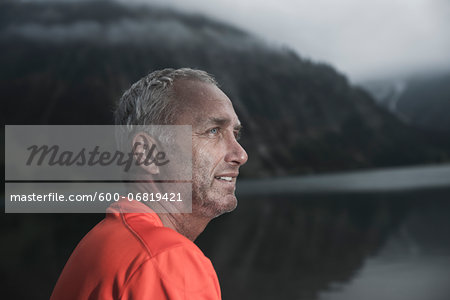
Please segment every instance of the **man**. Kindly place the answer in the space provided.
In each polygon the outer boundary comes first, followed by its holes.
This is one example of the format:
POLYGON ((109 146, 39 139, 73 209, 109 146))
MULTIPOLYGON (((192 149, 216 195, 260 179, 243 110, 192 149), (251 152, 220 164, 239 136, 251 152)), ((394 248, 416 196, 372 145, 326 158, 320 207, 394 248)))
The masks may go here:
MULTIPOLYGON (((236 208, 235 185, 240 166, 246 163, 248 156, 237 140, 241 126, 230 100, 218 87, 215 80, 206 72, 184 68, 175 70, 169 69, 154 72, 135 83, 122 97, 116 112, 116 124, 121 125, 151 124, 192 125, 192 213, 175 213, 158 208, 161 213, 156 213, 142 202, 132 201, 122 201, 111 206, 105 219, 90 231, 79 244, 70 257, 55 287, 51 299, 221 299, 217 276, 210 262, 193 242, 212 219, 236 208), (123 213, 131 206, 137 207, 145 213, 123 213)), ((133 141, 139 145, 135 150, 145 152, 152 137, 144 133, 135 136, 133 141)), ((149 166, 146 170, 149 174, 158 172, 155 166, 149 166)))

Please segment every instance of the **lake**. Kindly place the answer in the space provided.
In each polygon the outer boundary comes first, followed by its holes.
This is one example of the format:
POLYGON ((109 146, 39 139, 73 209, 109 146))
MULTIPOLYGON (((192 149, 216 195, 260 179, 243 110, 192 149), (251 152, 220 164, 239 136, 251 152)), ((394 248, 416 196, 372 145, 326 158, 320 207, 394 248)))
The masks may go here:
POLYGON ((241 181, 238 187, 239 205, 236 211, 213 221, 199 239, 198 243, 212 261, 219 275, 222 287, 224 299, 290 299, 347 300, 358 299, 439 300, 450 299, 450 165, 380 170, 313 176, 241 181))
MULTIPOLYGON (((213 263, 218 274, 224 299, 368 300, 375 299, 420 300, 450 300, 450 165, 442 165, 370 171, 258 180, 239 180, 238 191, 239 206, 234 212, 213 220, 196 242, 213 263)), ((105 214, 1 214, 1 274, 4 299, 48 299, 59 274, 75 246, 90 229, 103 218, 105 214)))

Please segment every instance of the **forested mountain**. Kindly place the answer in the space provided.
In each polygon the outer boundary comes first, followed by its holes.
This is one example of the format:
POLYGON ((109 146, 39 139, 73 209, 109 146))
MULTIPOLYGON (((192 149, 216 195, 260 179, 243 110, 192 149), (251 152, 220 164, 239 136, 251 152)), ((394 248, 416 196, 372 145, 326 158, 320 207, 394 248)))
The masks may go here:
POLYGON ((408 79, 377 80, 363 83, 363 87, 367 89, 382 106, 386 107, 401 118, 407 123, 425 130, 446 133, 450 133, 450 118, 447 116, 450 111, 450 73, 440 73, 440 74, 413 76, 408 79))
POLYGON ((222 87, 232 100, 245 128, 242 141, 250 156, 248 164, 242 171, 246 176, 257 176, 297 174, 348 169, 438 162, 450 159, 448 152, 430 144, 423 135, 398 120, 395 116, 376 105, 368 93, 349 84, 345 76, 337 72, 330 66, 304 59, 291 50, 273 45, 239 29, 204 17, 151 6, 130 6, 108 1, 83 1, 79 2, 43 2, 29 3, 1 2, 0 7, 0 88, 2 95, 5 124, 112 124, 112 113, 116 101, 129 85, 152 70, 168 67, 189 67, 205 69, 216 76, 222 87))
POLYGON ((419 78, 411 80, 407 87, 398 100, 397 110, 410 122, 418 126, 426 129, 447 132, 450 141, 450 73, 448 74, 424 78, 419 78))

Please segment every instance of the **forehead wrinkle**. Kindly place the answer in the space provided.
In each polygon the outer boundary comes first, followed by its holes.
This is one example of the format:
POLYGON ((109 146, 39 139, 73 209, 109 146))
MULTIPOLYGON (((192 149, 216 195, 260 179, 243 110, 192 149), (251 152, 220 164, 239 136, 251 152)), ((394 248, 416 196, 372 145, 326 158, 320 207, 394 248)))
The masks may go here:
POLYGON ((221 126, 221 127, 230 126, 235 130, 239 130, 240 122, 235 113, 231 100, 216 86, 206 83, 195 81, 181 79, 174 82, 174 93, 178 103, 178 113, 188 120, 178 122, 187 122, 196 127, 205 127, 211 124, 221 126), (192 118, 188 116, 191 114, 192 118))

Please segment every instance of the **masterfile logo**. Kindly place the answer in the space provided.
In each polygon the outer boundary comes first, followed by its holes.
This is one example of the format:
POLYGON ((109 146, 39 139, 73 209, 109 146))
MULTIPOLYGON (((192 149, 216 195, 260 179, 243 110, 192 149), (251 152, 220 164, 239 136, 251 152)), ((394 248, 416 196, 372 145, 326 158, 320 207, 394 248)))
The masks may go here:
POLYGON ((192 174, 192 139, 191 126, 159 125, 137 126, 131 129, 127 126, 89 126, 85 125, 79 126, 26 126, 6 125, 5 130, 5 180, 96 180, 100 181, 109 180, 147 180, 140 167, 154 165, 158 167, 159 173, 154 176, 153 180, 191 180, 192 174), (133 136, 143 131, 151 137, 151 143, 133 142, 133 136))
POLYGON ((123 171, 128 172, 133 163, 138 166, 143 165, 147 166, 154 164, 159 167, 165 165, 171 161, 167 159, 164 151, 155 151, 157 145, 153 144, 148 150, 148 145, 142 145, 144 149, 149 151, 144 154, 136 152, 137 147, 142 144, 138 142, 133 145, 131 152, 125 153, 117 150, 113 153, 106 151, 101 151, 99 146, 96 146, 90 151, 83 147, 78 153, 68 150, 62 151, 58 145, 49 146, 45 145, 39 146, 34 144, 26 149, 31 151, 25 165, 30 166, 34 163, 35 165, 40 166, 44 163, 46 163, 51 166, 56 165, 69 167, 74 165, 79 166, 93 166, 98 165, 105 166, 115 164, 118 166, 123 166, 123 171), (135 155, 138 159, 134 159, 135 155))
POLYGON ((110 204, 119 201, 165 202, 161 206, 165 212, 172 210, 185 213, 191 212, 192 186, 192 126, 158 125, 140 126, 73 126, 26 126, 6 125, 5 130, 5 209, 6 213, 65 212, 104 212, 110 204))

